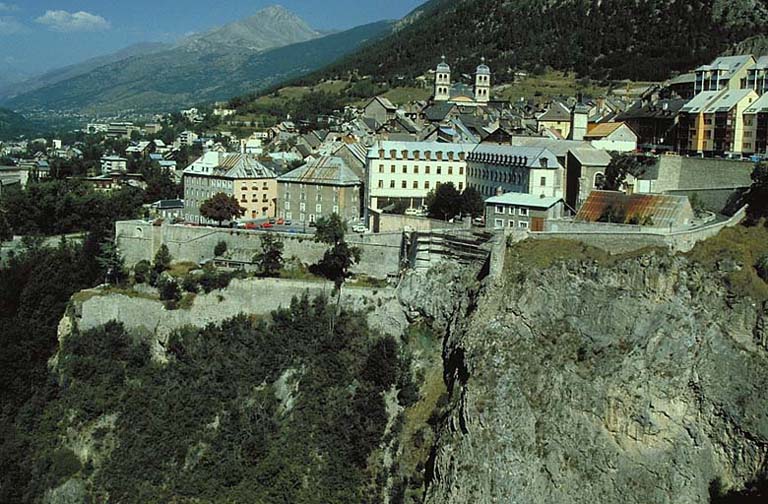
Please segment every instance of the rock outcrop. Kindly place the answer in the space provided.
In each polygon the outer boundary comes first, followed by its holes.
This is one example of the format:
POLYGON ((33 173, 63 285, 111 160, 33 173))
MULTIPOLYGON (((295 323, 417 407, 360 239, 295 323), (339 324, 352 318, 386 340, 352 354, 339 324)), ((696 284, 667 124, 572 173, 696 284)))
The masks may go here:
POLYGON ((473 312, 447 333, 444 355, 452 408, 440 424, 439 438, 427 468, 426 502, 431 504, 568 502, 573 503, 709 503, 709 486, 717 479, 725 488, 739 488, 764 472, 768 442, 768 359, 766 347, 766 306, 728 288, 724 272, 714 272, 683 257, 652 254, 605 266, 594 262, 569 261, 544 270, 506 276, 486 285, 475 305, 470 296, 464 296, 473 312))

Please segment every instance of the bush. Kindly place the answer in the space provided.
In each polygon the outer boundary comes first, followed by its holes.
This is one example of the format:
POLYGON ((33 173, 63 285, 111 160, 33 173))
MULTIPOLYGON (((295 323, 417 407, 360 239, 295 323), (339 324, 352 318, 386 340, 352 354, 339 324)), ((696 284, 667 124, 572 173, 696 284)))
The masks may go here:
POLYGON ((181 287, 185 292, 194 293, 198 293, 200 286, 197 278, 191 275, 186 275, 183 280, 181 287))
POLYGON ((227 242, 223 241, 219 241, 215 247, 214 250, 214 255, 217 257, 223 256, 227 252, 228 248, 227 242))
POLYGON ((766 255, 757 260, 755 267, 760 278, 767 282, 768 282, 768 255, 766 255))
POLYGON ((150 280, 151 264, 147 260, 142 260, 134 266, 134 279, 136 283, 146 283, 150 280))
POLYGON ((176 280, 165 277, 161 277, 158 283, 158 288, 161 300, 171 303, 178 302, 181 298, 181 291, 176 280))

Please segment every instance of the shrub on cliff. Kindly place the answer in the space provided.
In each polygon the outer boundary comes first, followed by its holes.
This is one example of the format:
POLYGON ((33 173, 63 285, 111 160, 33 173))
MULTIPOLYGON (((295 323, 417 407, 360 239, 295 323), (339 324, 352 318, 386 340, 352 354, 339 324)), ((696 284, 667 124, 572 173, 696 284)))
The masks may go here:
POLYGON ((134 265, 134 281, 137 283, 147 283, 150 279, 150 273, 152 269, 151 264, 147 260, 143 260, 134 265))
POLYGON ((768 282, 768 255, 766 255, 757 260, 755 267, 758 274, 764 281, 768 282))
POLYGON ((216 245, 214 249, 214 256, 217 257, 223 256, 227 252, 228 248, 227 242, 223 241, 219 241, 216 245))

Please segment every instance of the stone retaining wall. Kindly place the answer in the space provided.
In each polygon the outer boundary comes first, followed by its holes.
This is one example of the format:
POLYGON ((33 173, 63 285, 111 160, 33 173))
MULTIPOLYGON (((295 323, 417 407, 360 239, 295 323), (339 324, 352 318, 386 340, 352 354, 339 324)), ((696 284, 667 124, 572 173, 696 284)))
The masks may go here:
MULTIPOLYGON (((125 258, 127 266, 132 266, 142 260, 152 260, 162 244, 167 246, 174 260, 200 263, 213 258, 213 250, 218 242, 223 241, 227 243, 228 249, 236 252, 239 257, 251 256, 261 249, 261 238, 264 232, 219 228, 164 224, 159 227, 143 221, 121 221, 116 224, 117 245, 125 258)), ((399 273, 402 233, 370 234, 363 235, 349 233, 346 241, 362 250, 361 262, 352 269, 356 273, 363 273, 374 278, 382 278, 399 273)), ((284 258, 296 257, 305 264, 315 264, 323 255, 327 247, 314 241, 311 235, 282 234, 285 243, 284 258)))

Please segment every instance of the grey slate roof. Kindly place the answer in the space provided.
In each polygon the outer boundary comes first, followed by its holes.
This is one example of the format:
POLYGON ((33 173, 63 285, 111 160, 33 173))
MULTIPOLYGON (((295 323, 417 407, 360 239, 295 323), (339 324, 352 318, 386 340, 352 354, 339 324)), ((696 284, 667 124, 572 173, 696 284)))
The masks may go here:
POLYGON ((298 183, 324 185, 347 186, 353 186, 361 184, 361 180, 346 164, 342 158, 331 156, 325 156, 317 158, 312 158, 305 164, 277 178, 279 183, 298 183))

